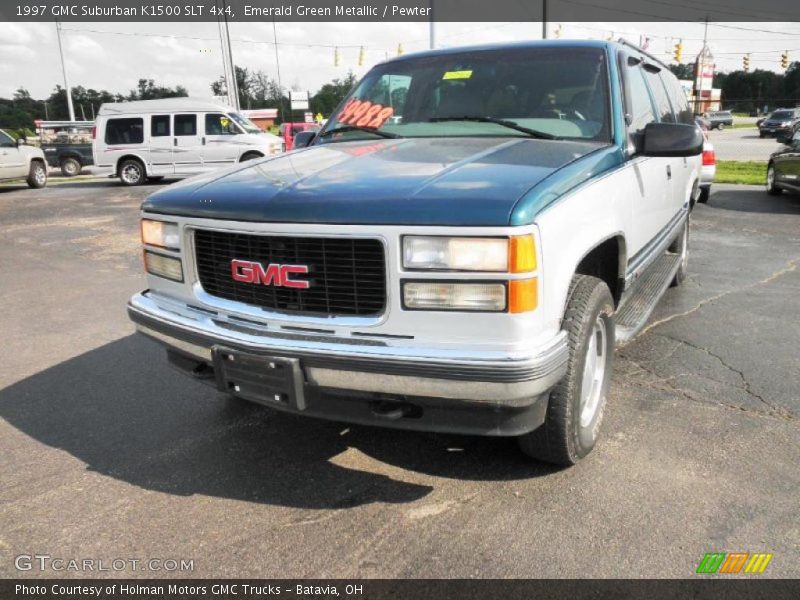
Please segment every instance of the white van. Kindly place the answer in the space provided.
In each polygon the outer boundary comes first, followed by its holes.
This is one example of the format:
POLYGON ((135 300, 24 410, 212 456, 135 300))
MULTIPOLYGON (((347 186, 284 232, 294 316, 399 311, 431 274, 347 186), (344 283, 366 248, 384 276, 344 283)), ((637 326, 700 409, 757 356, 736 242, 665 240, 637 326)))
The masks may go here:
POLYGON ((99 110, 93 135, 93 154, 95 166, 99 168, 111 168, 125 185, 139 185, 150 179, 172 176, 186 176, 281 152, 282 144, 279 137, 262 131, 253 123, 230 107, 216 102, 188 97, 103 104, 99 110))

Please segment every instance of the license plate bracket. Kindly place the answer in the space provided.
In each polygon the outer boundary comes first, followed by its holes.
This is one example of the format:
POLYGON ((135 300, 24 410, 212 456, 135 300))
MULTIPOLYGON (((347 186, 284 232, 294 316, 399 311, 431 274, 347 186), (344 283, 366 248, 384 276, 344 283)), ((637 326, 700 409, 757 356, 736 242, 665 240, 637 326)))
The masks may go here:
POLYGON ((298 359, 258 355, 215 345, 212 352, 217 385, 220 390, 268 406, 285 406, 300 410, 305 409, 305 403, 302 373, 298 359))

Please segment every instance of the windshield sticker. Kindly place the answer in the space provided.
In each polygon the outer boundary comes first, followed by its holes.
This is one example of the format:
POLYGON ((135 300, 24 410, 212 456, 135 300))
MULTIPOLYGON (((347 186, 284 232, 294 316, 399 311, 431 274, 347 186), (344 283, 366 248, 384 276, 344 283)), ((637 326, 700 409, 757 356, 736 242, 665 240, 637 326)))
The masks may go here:
POLYGON ((362 127, 378 129, 384 124, 393 113, 393 107, 385 107, 381 104, 373 103, 369 101, 351 100, 345 107, 337 119, 338 122, 358 127, 362 127))
POLYGON ((472 70, 462 70, 458 71, 451 71, 445 72, 442 78, 443 80, 466 79, 471 78, 472 70))

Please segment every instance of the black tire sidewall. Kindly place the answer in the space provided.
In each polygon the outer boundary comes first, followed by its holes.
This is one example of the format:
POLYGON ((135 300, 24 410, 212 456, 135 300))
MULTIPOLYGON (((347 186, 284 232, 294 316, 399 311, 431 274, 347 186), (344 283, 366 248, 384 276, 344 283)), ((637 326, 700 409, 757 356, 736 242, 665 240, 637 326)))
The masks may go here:
POLYGON ((144 166, 140 161, 133 159, 127 159, 120 164, 119 169, 119 173, 120 181, 125 185, 129 186, 133 186, 142 185, 147 179, 145 170, 144 166), (137 165, 140 170, 140 176, 138 180, 134 182, 128 182, 122 177, 122 173, 126 166, 127 165, 132 163, 137 165))
POLYGON ((73 158, 67 158, 62 161, 60 167, 63 175, 67 177, 75 176, 79 174, 81 170, 81 166, 79 161, 73 158), (70 173, 69 170, 69 165, 75 165, 74 172, 70 173))

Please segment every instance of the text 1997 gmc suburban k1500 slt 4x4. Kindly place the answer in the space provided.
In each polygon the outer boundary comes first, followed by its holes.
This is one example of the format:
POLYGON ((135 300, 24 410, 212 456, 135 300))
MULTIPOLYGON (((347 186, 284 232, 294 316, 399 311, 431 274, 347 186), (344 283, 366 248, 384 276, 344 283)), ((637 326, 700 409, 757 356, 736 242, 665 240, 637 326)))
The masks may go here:
POLYGON ((598 436, 610 380, 615 342, 634 336, 667 286, 682 282, 687 269, 690 203, 697 193, 703 140, 678 81, 661 62, 625 43, 549 41, 423 52, 387 61, 371 69, 322 129, 293 152, 195 178, 157 191, 142 204, 142 232, 149 289, 131 298, 128 311, 139 331, 166 345, 171 364, 234 395, 294 413, 356 423, 420 430, 517 437, 522 450, 537 459, 571 465, 591 451, 598 436))

